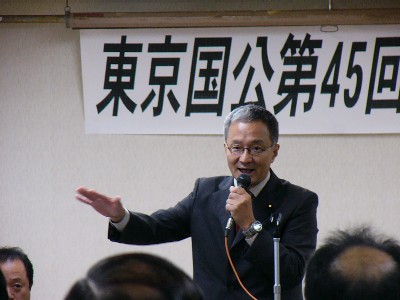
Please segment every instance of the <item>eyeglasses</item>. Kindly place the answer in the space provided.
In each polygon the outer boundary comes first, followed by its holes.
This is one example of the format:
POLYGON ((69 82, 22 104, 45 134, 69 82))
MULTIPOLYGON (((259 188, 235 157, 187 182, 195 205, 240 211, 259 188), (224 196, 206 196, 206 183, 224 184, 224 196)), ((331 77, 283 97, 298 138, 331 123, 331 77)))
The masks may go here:
POLYGON ((270 149, 275 145, 273 144, 266 148, 264 148, 260 146, 243 147, 238 145, 233 145, 229 147, 226 144, 227 149, 229 149, 229 150, 232 155, 239 156, 243 155, 244 152, 247 148, 248 153, 253 156, 260 156, 266 151, 270 149))

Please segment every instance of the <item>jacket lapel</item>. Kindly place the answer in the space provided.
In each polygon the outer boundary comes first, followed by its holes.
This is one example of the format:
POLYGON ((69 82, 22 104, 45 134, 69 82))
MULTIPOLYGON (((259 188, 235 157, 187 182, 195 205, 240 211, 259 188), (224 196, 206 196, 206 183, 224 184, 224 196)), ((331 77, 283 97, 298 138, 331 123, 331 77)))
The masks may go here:
POLYGON ((270 222, 271 215, 276 211, 281 204, 281 200, 279 196, 281 188, 281 184, 279 179, 272 170, 270 170, 271 174, 269 181, 256 198, 253 203, 253 211, 256 219, 263 223, 270 222))

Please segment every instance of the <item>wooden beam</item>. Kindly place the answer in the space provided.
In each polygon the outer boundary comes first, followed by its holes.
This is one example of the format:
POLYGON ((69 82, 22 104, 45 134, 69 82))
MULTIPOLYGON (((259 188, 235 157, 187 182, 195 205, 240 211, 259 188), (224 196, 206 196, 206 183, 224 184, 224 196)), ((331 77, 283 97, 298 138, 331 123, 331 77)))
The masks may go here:
POLYGON ((270 11, 206 12, 155 12, 115 13, 111 12, 89 13, 70 13, 69 16, 61 15, 12 15, 0 16, 0 25, 4 23, 65 23, 67 27, 75 29, 104 28, 162 28, 185 27, 249 27, 272 26, 304 26, 345 25, 367 25, 400 24, 400 9, 367 9, 363 10, 329 10, 270 11))
POLYGON ((1 24, 12 23, 65 23, 65 15, 5 15, 1 16, 0 14, 0 27, 2 25, 1 24))
POLYGON ((164 13, 106 13, 84 14, 72 14, 70 22, 71 28, 79 29, 84 28, 155 28, 178 27, 243 27, 276 26, 339 25, 363 25, 386 24, 400 24, 400 9, 375 9, 373 10, 334 10, 280 11, 260 11, 226 12, 186 12, 164 13))

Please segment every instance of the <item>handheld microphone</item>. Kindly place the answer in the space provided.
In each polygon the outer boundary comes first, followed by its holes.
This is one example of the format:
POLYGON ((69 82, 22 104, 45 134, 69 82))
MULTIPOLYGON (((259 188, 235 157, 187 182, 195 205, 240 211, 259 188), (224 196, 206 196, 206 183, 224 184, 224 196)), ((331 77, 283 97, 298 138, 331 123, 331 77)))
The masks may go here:
MULTIPOLYGON (((251 178, 249 175, 245 174, 241 174, 236 180, 237 182, 237 186, 240 187, 244 188, 247 192, 247 190, 250 186, 251 182, 251 178)), ((234 220, 232 216, 231 215, 228 219, 225 230, 225 236, 228 236, 228 234, 234 222, 234 220)))
POLYGON ((249 175, 245 174, 241 174, 237 179, 237 186, 241 187, 247 190, 250 186, 251 182, 251 177, 249 175))

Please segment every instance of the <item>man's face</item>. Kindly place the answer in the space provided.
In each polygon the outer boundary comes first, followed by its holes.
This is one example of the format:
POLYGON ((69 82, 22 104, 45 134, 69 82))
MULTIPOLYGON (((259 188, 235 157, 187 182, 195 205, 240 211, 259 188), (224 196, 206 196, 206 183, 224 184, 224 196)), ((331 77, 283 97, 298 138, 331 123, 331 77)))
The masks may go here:
POLYGON ((242 173, 249 175, 251 178, 251 187, 256 185, 266 178, 270 168, 270 165, 278 154, 279 144, 273 145, 273 147, 269 148, 272 144, 269 132, 265 124, 260 121, 247 123, 238 121, 232 123, 230 127, 226 138, 225 151, 229 168, 233 176, 236 178, 242 173), (267 150, 256 156, 249 154, 248 150, 245 150, 241 156, 237 156, 231 153, 228 147, 231 148, 231 146, 248 148, 255 147, 260 147, 267 150))
POLYGON ((20 300, 30 300, 30 293, 29 282, 25 268, 25 267, 22 261, 18 259, 14 260, 10 260, 0 264, 0 268, 6 280, 7 288, 9 299, 20 300))

